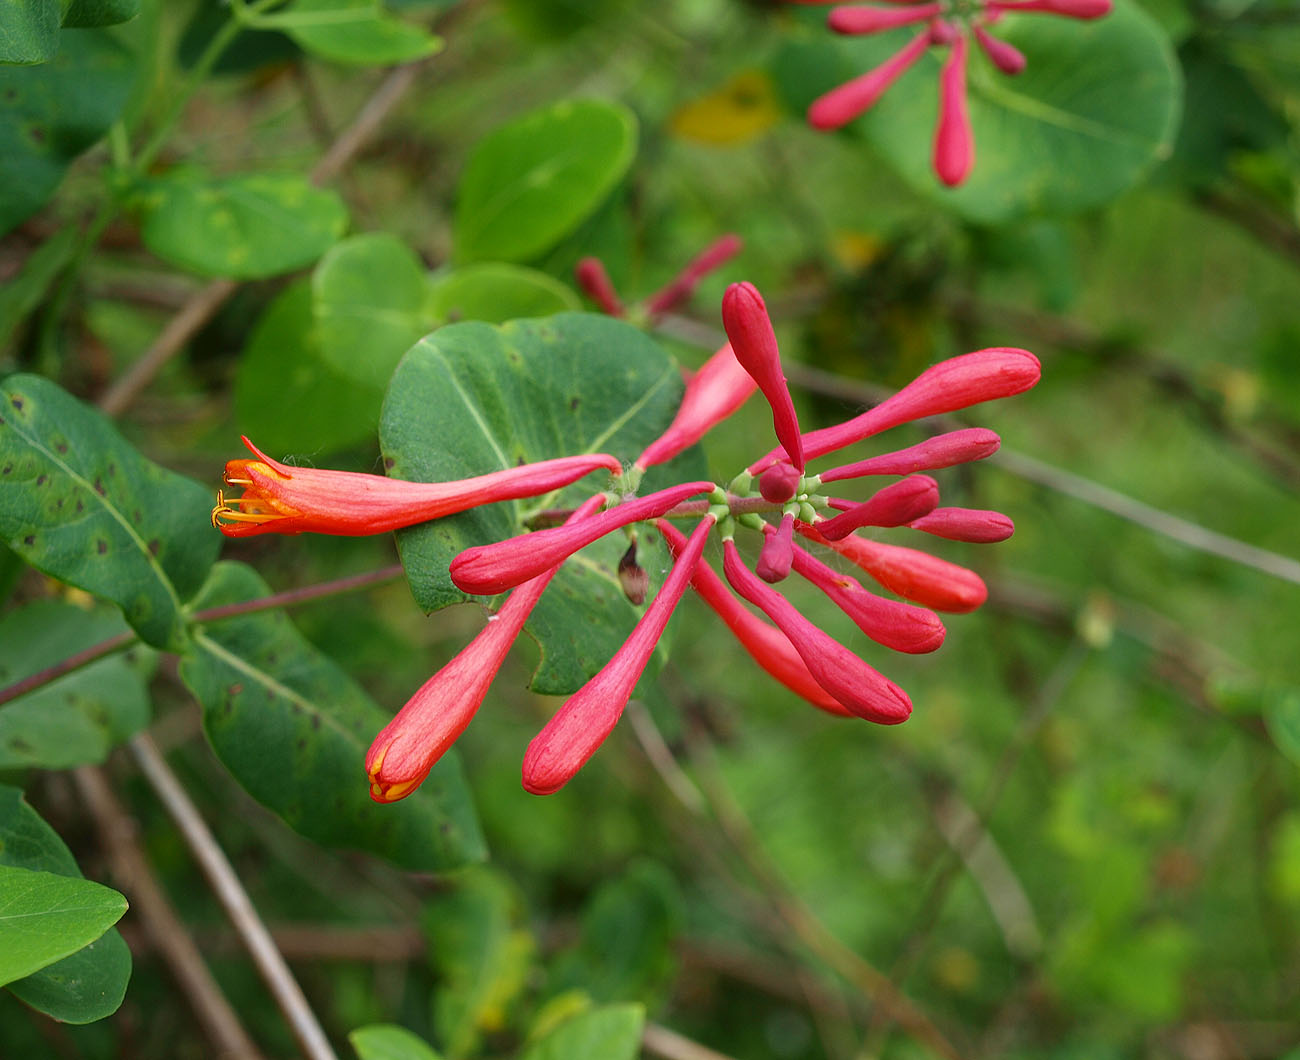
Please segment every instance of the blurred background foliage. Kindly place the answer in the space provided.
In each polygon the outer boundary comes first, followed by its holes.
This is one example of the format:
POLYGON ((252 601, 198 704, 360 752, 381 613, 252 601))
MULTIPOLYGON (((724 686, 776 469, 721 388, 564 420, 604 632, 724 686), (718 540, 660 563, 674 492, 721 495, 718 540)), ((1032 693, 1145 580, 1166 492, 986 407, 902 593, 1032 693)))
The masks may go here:
MULTIPOLYGON (((383 381, 409 342, 447 320, 500 320, 578 307, 572 265, 596 253, 630 302, 668 281, 693 253, 726 231, 746 246, 657 336, 683 364, 696 367, 721 340, 716 306, 727 282, 748 278, 767 294, 805 427, 832 422, 939 359, 982 346, 1025 346, 1044 360, 1038 388, 972 416, 1004 437, 1003 455, 944 477, 945 502, 1009 512, 1018 532, 1001 547, 927 546, 982 573, 992 592, 982 611, 954 618, 936 656, 888 657, 813 602, 807 609, 907 689, 918 707, 908 725, 885 731, 810 711, 748 662, 697 600, 682 607, 670 662, 591 765, 559 795, 539 800, 518 786, 521 751, 556 703, 524 692, 536 650, 521 643, 459 746, 491 860, 459 874, 424 876, 311 844, 248 799, 201 739, 197 711, 167 663, 152 677, 153 736, 202 808, 336 1043, 362 1024, 401 1024, 449 1057, 525 1055, 544 1029, 587 1003, 645 1005, 647 1055, 696 1057, 658 1036, 663 1026, 728 1056, 802 1059, 943 1056, 937 1032, 962 1058, 1279 1057, 1300 1048, 1300 566, 1300 140, 1300 8, 1288 0, 1153 0, 1120 8, 1168 62, 1163 129, 1123 183, 1073 209, 1014 211, 989 224, 901 159, 928 159, 932 111, 827 136, 806 128, 796 104, 828 86, 816 17, 761 0, 388 2, 392 17, 437 29, 446 47, 420 64, 382 130, 361 148, 289 257, 239 271, 241 285, 119 421, 125 434, 158 462, 213 484, 243 431, 276 456, 372 472, 383 381), (613 126, 578 135, 588 169, 567 177, 549 229, 509 247, 472 232, 466 204, 495 129, 551 104, 603 100, 613 126), (345 331, 349 304, 380 301, 389 332, 345 331), (1230 538, 1188 544, 1187 523, 1230 538)), ((72 163, 53 203, 18 219, 0 244, 0 364, 45 373, 92 400, 125 371, 208 277, 232 274, 186 210, 199 181, 227 181, 306 173, 390 74, 323 59, 320 43, 264 30, 235 38, 92 257, 70 275, 74 228, 101 196, 105 146, 72 163)), ((298 628, 382 704, 393 710, 480 627, 476 606, 422 615, 398 582, 294 611, 298 628)), ((113 1018, 83 1027, 57 1025, 0 995, 0 1055, 193 1058, 212 1054, 150 941, 128 915, 120 926, 137 959, 126 1002, 113 1018)), ((110 769, 154 870, 254 1039, 270 1056, 292 1054, 293 1040, 152 792, 125 758, 110 769)), ((217 3, 151 3, 97 46, 135 54, 126 114, 149 127, 226 17, 217 3)), ((228 549, 281 591, 394 563, 392 539, 261 538, 228 549)), ((94 880, 107 877, 105 848, 64 773, 35 773, 26 792, 94 880)), ((724 480, 769 443, 768 413, 754 401, 707 448, 712 473, 724 480)), ((11 606, 58 591, 6 553, 0 579, 11 606)), ((639 1009, 597 1010, 638 1029, 639 1009)))

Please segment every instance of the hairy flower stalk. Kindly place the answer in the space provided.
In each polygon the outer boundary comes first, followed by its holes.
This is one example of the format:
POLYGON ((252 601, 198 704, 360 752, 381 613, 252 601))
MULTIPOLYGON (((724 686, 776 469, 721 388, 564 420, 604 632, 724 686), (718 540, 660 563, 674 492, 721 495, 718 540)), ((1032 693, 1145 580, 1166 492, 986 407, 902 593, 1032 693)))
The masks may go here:
MULTIPOLYGON (((701 560, 693 573, 691 586, 728 628, 753 659, 773 678, 811 704, 829 713, 841 716, 853 716, 851 712, 819 685, 785 634, 749 611, 732 595, 722 580, 705 561, 701 560)), ((658 520, 656 524, 662 532, 669 547, 675 556, 680 554, 688 540, 667 520, 658 520)))
MULTIPOLYGON (((951 188, 965 182, 975 163, 975 140, 967 103, 967 59, 972 36, 997 69, 1010 76, 1022 72, 1027 60, 1019 50, 988 32, 1005 12, 1038 12, 1082 19, 1100 18, 1111 10, 1111 0, 937 0, 933 2, 890 0, 888 7, 858 4, 836 6, 827 16, 828 27, 839 34, 876 34, 923 21, 929 25, 884 63, 821 96, 808 108, 808 121, 815 129, 834 130, 863 115, 930 47, 951 48, 940 73, 938 122, 935 131, 932 162, 937 177, 951 188)), ((803 4, 811 0, 791 0, 803 4)))
POLYGON ((804 467, 802 439, 792 401, 781 366, 778 345, 765 303, 756 288, 751 283, 737 283, 730 286, 724 294, 722 306, 723 323, 737 360, 754 379, 772 408, 775 433, 791 464, 801 472, 804 467))
POLYGON ((469 548, 457 555, 449 565, 452 582, 464 592, 476 595, 494 595, 534 577, 612 531, 639 521, 658 518, 687 498, 716 488, 709 482, 693 482, 671 488, 623 503, 591 517, 564 525, 521 535, 497 543, 469 548))
POLYGON ((240 458, 226 463, 225 482, 244 489, 240 497, 226 498, 220 490, 212 514, 212 525, 231 538, 267 533, 295 534, 305 532, 354 536, 382 533, 461 512, 487 503, 536 496, 570 484, 594 470, 621 471, 623 465, 614 457, 604 454, 572 456, 538 462, 448 483, 416 483, 363 473, 291 467, 269 458, 244 437, 243 441, 257 459, 240 458))
MULTIPOLYGON (((560 568, 559 564, 518 587, 470 644, 434 674, 415 694, 373 741, 365 761, 372 800, 383 803, 398 801, 413 792, 473 719, 502 663, 547 586, 560 568)), ((568 521, 581 521, 599 509, 604 498, 598 494, 584 502, 568 521)))
POLYGON ((523 785, 531 794, 552 794, 569 781, 598 749, 616 725, 702 555, 703 549, 715 519, 710 513, 696 526, 656 597, 629 636, 608 663, 577 692, 572 695, 529 745, 522 766, 523 785))
POLYGON ((755 576, 742 562, 733 540, 724 540, 724 573, 729 583, 740 595, 763 611, 789 639, 817 682, 853 714, 883 724, 899 724, 910 716, 912 704, 905 692, 809 621, 782 595, 755 576))

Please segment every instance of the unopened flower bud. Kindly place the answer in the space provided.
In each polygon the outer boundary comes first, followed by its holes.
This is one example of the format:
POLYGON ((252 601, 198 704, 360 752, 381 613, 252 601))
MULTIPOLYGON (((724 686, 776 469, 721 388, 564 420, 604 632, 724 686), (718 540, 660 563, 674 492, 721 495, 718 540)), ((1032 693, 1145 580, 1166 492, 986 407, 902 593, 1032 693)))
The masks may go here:
POLYGON ((638 606, 644 603, 649 588, 649 575, 637 562, 637 544, 634 540, 620 559, 617 569, 619 581, 625 596, 633 605, 638 606))

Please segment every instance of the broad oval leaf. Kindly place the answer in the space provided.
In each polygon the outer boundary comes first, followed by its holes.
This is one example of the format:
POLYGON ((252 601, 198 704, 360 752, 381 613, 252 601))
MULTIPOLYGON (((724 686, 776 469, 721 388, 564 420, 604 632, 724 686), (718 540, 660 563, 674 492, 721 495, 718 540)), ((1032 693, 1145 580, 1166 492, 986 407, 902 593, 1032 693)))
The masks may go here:
MULTIPOLYGON (((63 768, 104 761, 112 747, 146 726, 151 715, 147 681, 155 653, 137 643, 129 651, 106 657, 0 706, 0 770, 24 767, 63 768)), ((107 608, 88 611, 64 601, 46 599, 33 601, 0 617, 0 686, 7 686, 128 629, 120 614, 107 608)))
POLYGON ((60 34, 58 55, 40 67, 26 68, 0 65, 0 99, 4 99, 4 120, 0 120, 0 235, 34 213, 53 195, 71 161, 104 136, 125 106, 134 77, 134 56, 104 31, 89 30, 60 34))
POLYGON ((207 179, 190 173, 170 175, 151 181, 142 202, 142 239, 152 252, 171 263, 205 275, 251 280, 277 275, 312 263, 337 241, 347 226, 347 211, 338 194, 312 186, 303 176, 287 174, 246 175, 224 179, 207 179))
MULTIPOLYGON (((130 952, 118 931, 112 929, 76 952, 8 985, 9 990, 30 1006, 63 1023, 83 1024, 102 1019, 116 1011, 124 997, 132 967, 130 952)), ((51 827, 24 800, 19 789, 0 785, 0 865, 37 870, 79 879, 82 875, 71 853, 51 827)))
POLYGON ((634 115, 624 107, 610 102, 583 100, 560 102, 532 112, 493 131, 474 148, 460 180, 453 236, 456 256, 461 261, 495 260, 513 262, 531 260, 552 246, 592 214, 625 174, 635 154, 637 133, 634 115))
POLYGON ((292 6, 277 15, 276 24, 284 29, 302 48, 324 59, 347 64, 370 65, 390 65, 408 62, 437 53, 443 46, 443 40, 421 27, 388 15, 376 0, 297 0, 292 6))
POLYGON ((257 321, 237 367, 234 390, 236 419, 241 431, 270 453, 329 453, 374 437, 384 393, 379 386, 370 387, 337 373, 325 359, 313 313, 311 282, 305 279, 290 285, 273 300, 257 321))
POLYGON ((349 1033, 348 1039, 360 1060, 441 1060, 441 1056, 420 1037, 398 1025, 388 1024, 376 1024, 359 1028, 349 1033))
POLYGON ((404 242, 384 232, 351 237, 331 248, 316 266, 312 277, 313 311, 321 353, 336 372, 378 389, 384 387, 404 352, 433 326, 428 314, 429 283, 421 260, 404 242))
POLYGON ((641 1036, 644 1027, 645 1009, 641 1004, 612 1004, 588 1009, 573 1016, 561 1023, 522 1053, 520 1060, 633 1060, 640 1055, 641 1036))
POLYGON ((72 0, 69 4, 65 0, 66 10, 63 15, 63 26, 68 27, 86 28, 119 24, 133 19, 139 14, 141 7, 141 0, 72 0))
MULTIPOLYGON (((445 871, 483 858, 486 854, 470 796, 454 754, 445 756, 417 792, 397 805, 378 805, 371 800, 364 765, 365 754, 375 735, 390 718, 341 669, 309 643, 282 612, 265 612, 206 624, 195 632, 191 649, 181 660, 180 675, 203 707, 203 727, 219 759, 252 796, 303 835, 327 846, 368 851, 414 871, 445 871)), ((229 562, 217 564, 195 607, 217 606, 270 595, 267 586, 250 567, 229 562)))
MULTIPOLYGON (((653 341, 626 323, 597 315, 561 314, 544 319, 514 321, 501 326, 467 323, 447 326, 422 339, 406 356, 394 374, 381 416, 380 437, 386 466, 394 477, 416 481, 451 481, 533 461, 580 453, 607 451, 628 464, 672 421, 683 390, 679 369, 653 341)), ((622 534, 612 534, 571 558, 548 588, 525 628, 540 644, 543 658, 532 680, 533 690, 555 694, 572 692, 601 667, 627 637, 642 611, 627 602, 617 579, 617 564, 628 543, 622 534)), ((527 511, 550 503, 542 499, 494 504, 401 531, 398 546, 416 601, 428 611, 470 599, 449 580, 448 563, 464 548, 521 534, 527 511)), ((663 571, 669 562, 656 533, 641 533, 641 565, 651 572, 663 571)), ((607 484, 606 476, 592 474, 564 492, 562 503, 569 507, 607 484)), ((677 482, 701 477, 699 454, 690 454, 675 469, 685 468, 677 482)))
POLYGON ((129 445, 106 419, 44 378, 15 374, 0 384, 0 535, 28 564, 117 604, 141 638, 154 646, 176 648, 184 641, 183 603, 201 586, 222 542, 210 525, 211 496, 205 487, 150 462, 129 445))
POLYGON ((31 64, 47 62, 58 52, 61 7, 57 0, 5 0, 0 6, 0 64, 31 64))
POLYGON ((527 317, 539 317, 566 311, 579 311, 583 306, 572 289, 539 270, 506 263, 479 263, 455 269, 437 278, 430 297, 431 312, 439 320, 446 323, 473 320, 496 323, 527 317))
POLYGON ((30 975, 76 952, 104 934, 127 910, 126 898, 110 888, 83 879, 47 872, 0 865, 0 985, 6 985, 30 975))

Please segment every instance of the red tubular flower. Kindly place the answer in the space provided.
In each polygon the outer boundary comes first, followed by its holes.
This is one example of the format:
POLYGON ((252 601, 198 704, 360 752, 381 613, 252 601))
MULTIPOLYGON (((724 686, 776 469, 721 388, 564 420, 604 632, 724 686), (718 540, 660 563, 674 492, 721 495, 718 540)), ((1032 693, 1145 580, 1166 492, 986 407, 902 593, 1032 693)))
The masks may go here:
POLYGON ((952 540, 975 543, 995 543, 1005 540, 1014 534, 1014 526, 1012 519, 997 511, 960 508, 937 508, 929 514, 908 524, 911 528, 952 540))
POLYGON ((689 299, 702 279, 739 253, 743 245, 741 238, 734 234, 727 234, 718 239, 693 258, 671 282, 654 294, 648 297, 644 304, 645 310, 652 321, 689 299))
POLYGON ((556 792, 574 776, 601 745, 617 723, 701 557, 714 520, 710 514, 696 526, 661 589, 632 632, 610 661, 567 701, 530 744, 523 760, 522 775, 524 789, 539 796, 556 792))
POLYGON ((827 24, 833 31, 847 35, 872 34, 904 25, 927 20, 940 15, 943 9, 940 3, 934 2, 884 8, 861 5, 836 7, 828 16, 827 24))
POLYGON ((1023 53, 1010 44, 993 37, 979 23, 973 23, 972 29, 977 41, 993 63, 1004 73, 1014 76, 1022 72, 1026 64, 1026 59, 1023 53))
POLYGON ((927 29, 914 38, 909 44, 884 63, 823 95, 811 104, 807 113, 808 122, 815 128, 822 130, 837 129, 858 117, 871 107, 898 78, 920 59, 930 44, 930 31, 927 29))
POLYGON ((1099 18, 1109 13, 1113 6, 1111 0, 990 0, 986 8, 992 12, 1041 12, 1055 14, 1085 20, 1099 18))
POLYGON ((801 471, 805 467, 798 421, 781 366, 777 341, 762 297, 752 284, 743 282, 730 285, 724 295, 722 306, 723 323, 737 360, 755 380, 772 408, 776 436, 794 467, 801 471))
POLYGON ((855 715, 883 724, 896 724, 906 720, 912 709, 911 701, 904 691, 802 616, 781 594, 764 583, 745 567, 732 539, 724 542, 724 573, 728 581, 739 594, 764 612, 790 640, 817 682, 855 715))
POLYGON ((449 568, 453 583, 464 592, 477 595, 494 595, 534 577, 613 530, 634 522, 660 517, 687 498, 714 488, 711 482, 693 482, 674 487, 620 504, 613 508, 579 521, 573 521, 561 526, 520 535, 503 541, 464 550, 452 560, 449 568))
POLYGON ((285 534, 308 532, 337 535, 358 536, 381 533, 458 513, 484 504, 539 495, 570 484, 594 470, 622 471, 622 464, 607 453, 575 456, 537 462, 448 483, 418 483, 353 472, 291 467, 271 459, 243 438, 256 459, 241 458, 226 463, 225 482, 244 488, 241 497, 226 499, 220 491, 212 515, 213 526, 230 538, 273 532, 285 534))
MULTIPOLYGON (((989 400, 1015 395, 1033 387, 1041 377, 1041 364, 1031 352, 1016 348, 990 348, 951 358, 930 367, 909 384, 873 408, 843 423, 807 433, 803 437, 803 451, 808 460, 814 459, 906 422, 958 410, 989 400)), ((777 448, 749 467, 755 474, 785 457, 777 448)))
MULTIPOLYGON (((768 624, 741 605, 706 561, 700 560, 691 579, 692 587, 727 626, 752 658, 772 677, 809 703, 829 713, 845 717, 854 715, 818 684, 788 638, 778 629, 768 624)), ((679 555, 686 544, 686 537, 665 519, 656 522, 674 556, 679 555)))
POLYGON ((934 170, 943 182, 952 188, 961 184, 969 174, 974 163, 974 140, 967 103, 966 72, 968 41, 964 35, 959 35, 952 44, 950 53, 940 72, 940 109, 934 142, 933 161, 934 170))
POLYGON ((575 267, 575 277, 582 290, 598 304, 603 312, 611 316, 621 318, 625 316, 625 308, 602 262, 596 257, 585 257, 579 261, 575 267))
MULTIPOLYGON (((778 529, 772 530, 765 538, 755 570, 758 576, 767 583, 774 584, 784 580, 789 574, 793 558, 793 515, 785 514, 782 518, 778 529)), ((765 524, 765 529, 771 529, 769 524, 765 524)))
MULTIPOLYGON (((933 437, 913 446, 821 472, 818 477, 823 484, 873 475, 905 475, 919 471, 939 469, 986 458, 996 452, 1000 445, 1000 438, 994 431, 982 428, 970 428, 953 431, 933 437)), ((768 475, 772 469, 789 466, 779 464, 763 474, 768 475)))
POLYGON ((909 548, 881 543, 854 536, 835 541, 826 540, 818 532, 819 527, 807 527, 802 523, 798 529, 811 539, 826 544, 864 570, 883 587, 907 599, 942 612, 964 613, 976 610, 987 600, 987 587, 981 578, 972 571, 934 556, 909 548))
POLYGON ((906 525, 933 511, 939 500, 938 484, 934 479, 924 475, 914 475, 879 490, 866 502, 848 507, 839 516, 817 523, 817 532, 828 541, 836 541, 865 526, 889 527, 906 525))
POLYGON ((881 597, 865 589, 857 580, 834 570, 803 549, 795 546, 793 550, 793 564, 795 571, 819 588, 850 617, 867 636, 878 643, 893 650, 913 654, 929 653, 940 647, 947 632, 938 616, 927 609, 881 597))
MULTIPOLYGON (((468 726, 510 649, 546 587, 561 567, 556 566, 519 586, 473 641, 437 672, 415 694, 375 738, 365 760, 372 798, 386 804, 407 797, 426 779, 431 769, 468 726)), ((569 519, 579 521, 598 510, 603 500, 599 494, 584 502, 569 519)))
POLYGON ((719 349, 688 381, 678 412, 669 428, 636 459, 634 466, 643 470, 668 461, 695 443, 714 426, 737 411, 758 386, 754 379, 740 364, 729 343, 719 349))

